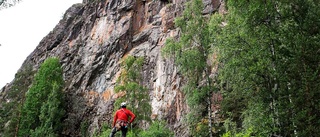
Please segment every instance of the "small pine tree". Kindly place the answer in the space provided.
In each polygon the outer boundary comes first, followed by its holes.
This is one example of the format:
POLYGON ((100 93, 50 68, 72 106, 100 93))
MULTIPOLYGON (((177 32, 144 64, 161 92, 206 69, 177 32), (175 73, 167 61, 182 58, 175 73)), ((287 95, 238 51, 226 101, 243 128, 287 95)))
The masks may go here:
POLYGON ((61 125, 61 121, 64 114, 64 109, 63 105, 64 99, 62 91, 63 86, 62 69, 58 58, 48 58, 41 66, 37 74, 36 75, 33 83, 26 95, 26 100, 22 108, 21 117, 18 134, 21 136, 57 136, 60 132, 62 127, 61 125))

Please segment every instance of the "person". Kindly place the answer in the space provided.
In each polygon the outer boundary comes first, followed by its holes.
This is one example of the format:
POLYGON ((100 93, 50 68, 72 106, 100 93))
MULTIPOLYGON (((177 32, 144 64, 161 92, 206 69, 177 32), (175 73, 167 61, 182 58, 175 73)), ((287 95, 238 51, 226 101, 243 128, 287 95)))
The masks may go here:
POLYGON ((124 102, 122 102, 119 110, 117 110, 114 116, 114 121, 113 119, 112 128, 113 126, 111 133, 110 132, 110 137, 114 137, 115 133, 119 131, 120 129, 122 132, 122 137, 126 137, 126 136, 128 129, 128 125, 132 123, 134 121, 135 117, 135 115, 128 109, 126 109, 126 103, 124 102), (129 118, 130 116, 130 120, 129 122, 129 118))

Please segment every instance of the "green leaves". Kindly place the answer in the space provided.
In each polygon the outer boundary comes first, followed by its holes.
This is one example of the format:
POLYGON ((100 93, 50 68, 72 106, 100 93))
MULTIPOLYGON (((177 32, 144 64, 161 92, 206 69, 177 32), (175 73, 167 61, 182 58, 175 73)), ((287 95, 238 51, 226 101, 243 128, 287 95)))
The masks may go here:
POLYGON ((137 117, 135 121, 151 121, 149 116, 151 111, 151 107, 149 103, 149 100, 148 91, 142 84, 143 79, 142 74, 142 69, 144 61, 144 57, 140 57, 128 56, 123 61, 121 65, 122 69, 120 76, 117 80, 117 85, 116 83, 115 90, 116 92, 120 92, 120 91, 125 93, 125 96, 118 99, 116 101, 114 105, 119 107, 121 102, 127 102, 129 106, 129 107, 136 116, 137 117))
POLYGON ((156 121, 152 123, 150 127, 145 131, 141 131, 143 132, 139 133, 139 137, 152 137, 150 136, 155 137, 172 137, 174 136, 173 132, 169 130, 169 129, 165 127, 165 122, 160 121, 156 121))
POLYGON ((168 38, 165 43, 166 46, 164 48, 163 47, 161 51, 162 55, 166 56, 167 57, 173 58, 181 56, 180 55, 181 49, 181 45, 175 42, 176 41, 172 38, 168 38))
POLYGON ((32 66, 28 65, 16 74, 15 77, 14 81, 11 88, 7 95, 9 95, 6 97, 2 99, 10 100, 9 102, 1 100, 0 113, 0 131, 4 137, 11 137, 17 135, 16 130, 19 125, 19 124, 21 109, 22 104, 29 85, 31 85, 31 80, 34 73, 32 70, 32 66))
POLYGON ((233 113, 228 117, 239 125, 237 128, 242 128, 242 133, 252 127, 254 135, 265 136, 275 135, 284 136, 310 136, 319 135, 319 132, 312 129, 319 128, 319 124, 309 121, 310 118, 320 118, 320 115, 316 114, 311 104, 318 106, 314 97, 319 97, 318 90, 320 86, 315 79, 319 79, 319 61, 320 57, 318 53, 319 49, 319 42, 314 42, 320 40, 318 27, 314 27, 314 23, 319 25, 319 19, 314 17, 319 15, 319 5, 312 1, 292 0, 294 1, 228 1, 229 14, 222 19, 218 15, 212 16, 209 28, 214 30, 217 39, 214 44, 218 46, 220 65, 219 76, 221 88, 224 90, 224 102, 222 108, 228 114, 233 113), (228 25, 219 27, 226 20, 228 25))
POLYGON ((64 102, 64 96, 62 92, 63 85, 64 83, 62 75, 62 69, 58 58, 48 58, 41 66, 39 70, 34 79, 33 83, 26 96, 26 100, 23 106, 22 111, 19 128, 19 136, 58 136, 58 135, 62 129, 62 118, 65 113, 63 102, 64 102))
POLYGON ((202 15, 203 8, 203 4, 201 0, 193 0, 186 3, 186 7, 181 17, 175 19, 175 24, 181 31, 180 38, 176 40, 172 38, 167 39, 166 45, 162 50, 162 54, 170 58, 174 59, 175 63, 178 67, 178 70, 186 80, 183 90, 186 95, 188 104, 192 111, 187 119, 190 125, 191 131, 194 136, 212 136, 212 127, 211 106, 212 102, 210 98, 212 93, 214 92, 213 83, 213 78, 209 77, 213 66, 208 62, 213 62, 211 57, 214 52, 212 47, 215 40, 212 34, 212 29, 210 29, 207 22, 209 20, 202 15), (197 132, 194 123, 197 123, 206 116, 208 116, 208 126, 201 126, 202 130, 206 130, 210 133, 203 133, 197 132))

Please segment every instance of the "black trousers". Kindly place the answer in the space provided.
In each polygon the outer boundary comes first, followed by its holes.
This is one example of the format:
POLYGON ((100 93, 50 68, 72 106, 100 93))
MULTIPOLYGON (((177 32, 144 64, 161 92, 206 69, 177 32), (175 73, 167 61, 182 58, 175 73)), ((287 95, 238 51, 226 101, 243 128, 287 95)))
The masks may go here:
MULTIPOLYGON (((123 126, 122 125, 120 129, 122 133, 122 137, 126 137, 127 131, 128 133, 128 128, 123 126)), ((115 127, 114 127, 111 132, 110 135, 110 137, 115 137, 113 136, 117 133, 116 132, 120 131, 115 127)))

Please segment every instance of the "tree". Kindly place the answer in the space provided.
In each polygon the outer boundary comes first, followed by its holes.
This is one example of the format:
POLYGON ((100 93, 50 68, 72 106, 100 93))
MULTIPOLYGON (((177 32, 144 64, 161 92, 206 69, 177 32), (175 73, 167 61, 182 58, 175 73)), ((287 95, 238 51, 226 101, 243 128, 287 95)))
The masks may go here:
POLYGON ((320 97, 319 88, 319 73, 320 55, 318 54, 320 37, 319 32, 319 22, 317 18, 320 15, 318 2, 312 0, 304 1, 298 0, 288 1, 270 1, 228 1, 228 15, 224 18, 213 16, 210 26, 219 37, 215 42, 218 47, 220 55, 220 65, 219 78, 221 82, 221 88, 224 89, 224 106, 222 106, 226 116, 232 121, 236 122, 236 128, 241 129, 235 132, 245 132, 253 127, 253 134, 259 136, 315 136, 320 134, 317 130, 320 126, 319 120, 320 116, 318 112, 315 108, 319 103, 316 98, 320 97), (221 27, 221 22, 227 22, 228 25, 221 27))
POLYGON ((21 1, 22 0, 0 0, 0 10, 3 9, 11 7, 15 5, 21 1))
POLYGON ((139 137, 152 137, 150 136, 155 137, 172 137, 174 136, 173 132, 169 130, 169 129, 165 127, 165 122, 161 121, 154 121, 149 128, 145 131, 143 131, 139 133, 139 137))
POLYGON ((215 91, 214 86, 214 77, 212 74, 213 63, 210 55, 213 55, 212 48, 212 40, 211 33, 208 28, 208 20, 202 15, 203 5, 202 0, 193 0, 186 3, 186 7, 181 17, 177 18, 175 21, 175 25, 180 29, 181 33, 180 37, 177 41, 173 39, 169 39, 166 41, 166 45, 161 52, 168 57, 173 58, 175 62, 179 69, 179 72, 187 79, 183 90, 187 96, 187 100, 188 104, 192 111, 189 115, 188 120, 191 126, 191 129, 194 135, 197 136, 197 134, 204 134, 197 131, 199 124, 208 123, 208 126, 200 126, 205 128, 207 132, 203 132, 208 135, 203 135, 212 137, 213 135, 212 128, 213 130, 213 120, 211 106, 212 108, 212 93, 215 91))
POLYGON ((19 71, 15 76, 14 82, 13 82, 12 86, 7 93, 1 100, 0 119, 1 130, 0 131, 4 137, 9 137, 16 136, 17 134, 17 126, 18 128, 21 112, 21 107, 24 101, 24 95, 27 91, 28 90, 28 86, 31 85, 34 72, 32 70, 32 66, 29 65, 19 71))
POLYGON ((22 108, 19 129, 19 136, 58 136, 62 128, 61 123, 65 112, 63 103, 64 101, 64 96, 62 90, 64 81, 62 75, 62 69, 58 58, 48 58, 41 66, 37 74, 36 75, 32 85, 26 95, 26 100, 22 108))
POLYGON ((122 71, 120 76, 117 81, 117 85, 115 87, 115 91, 118 92, 124 92, 125 96, 121 98, 116 101, 115 106, 120 106, 121 101, 122 102, 127 102, 129 103, 129 107, 131 107, 132 112, 135 113, 136 117, 136 121, 146 122, 150 122, 151 120, 150 119, 151 107, 149 103, 149 96, 148 91, 143 85, 142 73, 142 69, 144 61, 144 57, 140 57, 128 56, 129 57, 125 58, 121 64, 123 70, 122 71))

